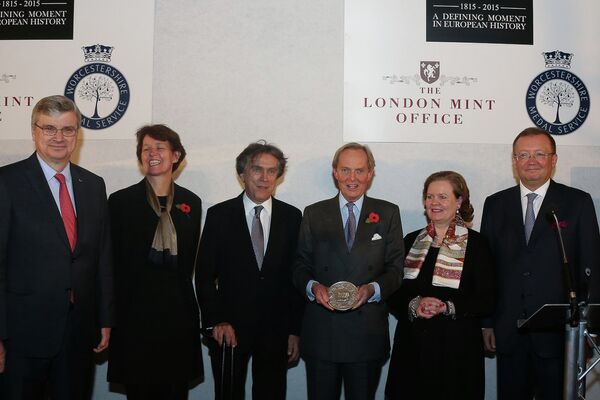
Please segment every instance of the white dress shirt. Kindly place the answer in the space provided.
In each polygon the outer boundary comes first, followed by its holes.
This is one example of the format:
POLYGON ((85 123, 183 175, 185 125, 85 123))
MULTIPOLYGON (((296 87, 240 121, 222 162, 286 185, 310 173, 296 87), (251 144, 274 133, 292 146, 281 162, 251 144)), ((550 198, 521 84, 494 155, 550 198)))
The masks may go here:
POLYGON ((551 180, 547 180, 544 184, 534 191, 533 192, 527 188, 521 183, 519 185, 520 189, 522 212, 523 223, 525 223, 525 217, 527 206, 528 200, 527 195, 530 193, 534 193, 538 196, 534 199, 533 204, 534 216, 537 218, 540 209, 544 198, 547 192, 551 180))

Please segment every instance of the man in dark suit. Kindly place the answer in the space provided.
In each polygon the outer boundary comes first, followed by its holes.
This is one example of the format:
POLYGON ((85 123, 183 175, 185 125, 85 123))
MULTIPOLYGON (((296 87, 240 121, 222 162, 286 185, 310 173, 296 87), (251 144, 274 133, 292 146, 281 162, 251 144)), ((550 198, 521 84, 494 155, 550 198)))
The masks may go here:
POLYGON ((519 185, 499 192, 487 198, 484 205, 481 232, 487 236, 497 267, 497 308, 492 318, 484 321, 484 343, 486 350, 497 353, 498 396, 499 400, 562 399, 563 388, 564 336, 562 328, 555 332, 542 332, 517 328, 517 320, 528 318, 545 303, 567 303, 567 294, 556 222, 551 215, 553 210, 557 215, 579 300, 585 300, 589 285, 592 300, 597 300, 598 286, 600 255, 600 238, 595 210, 590 195, 580 190, 557 183, 550 178, 557 162, 556 145, 552 136, 539 128, 528 128, 521 132, 513 142, 513 166, 520 181, 519 185), (587 275, 591 272, 591 282, 587 275))
POLYGON ((400 214, 397 206, 385 201, 367 197, 366 192, 374 175, 375 162, 369 147, 350 142, 337 150, 333 162, 333 173, 339 192, 338 196, 306 207, 301 227, 297 255, 294 267, 294 284, 310 302, 306 307, 301 336, 301 353, 306 365, 309 400, 330 400, 339 399, 343 380, 345 398, 351 400, 369 400, 374 398, 382 366, 389 354, 388 310, 383 300, 399 288, 402 278, 404 250, 400 214), (337 281, 347 281, 358 287, 357 299, 350 311, 336 311, 330 303, 328 288, 337 281))
POLYGON ((209 208, 200 244, 198 269, 195 277, 197 294, 201 309, 203 327, 213 329, 210 344, 211 362, 215 384, 216 398, 232 393, 232 399, 243 400, 248 361, 252 356, 252 396, 255 400, 284 399, 286 395, 286 378, 288 362, 296 362, 299 356, 299 338, 303 300, 292 287, 291 271, 301 217, 301 213, 297 208, 273 198, 273 193, 285 169, 286 160, 280 149, 265 142, 251 143, 236 159, 236 168, 245 190, 239 196, 209 208), (224 343, 233 347, 233 368, 222 381, 223 368, 220 348, 224 343))
POLYGON ((1 396, 5 400, 41 399, 47 391, 52 399, 83 399, 88 394, 92 372, 92 350, 99 352, 107 348, 113 319, 112 272, 106 194, 103 179, 68 161, 76 146, 81 117, 75 104, 62 95, 42 98, 33 109, 31 123, 32 135, 36 151, 30 158, 0 168, 0 287, 0 372, 4 369, 1 396))

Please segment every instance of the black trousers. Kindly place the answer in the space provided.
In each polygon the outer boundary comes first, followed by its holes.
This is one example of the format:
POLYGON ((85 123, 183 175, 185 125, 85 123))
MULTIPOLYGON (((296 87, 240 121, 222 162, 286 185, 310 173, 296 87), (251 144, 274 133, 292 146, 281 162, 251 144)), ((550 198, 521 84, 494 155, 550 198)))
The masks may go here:
POLYGON ((10 339, 5 342, 6 353, 6 363, 5 372, 1 375, 0 396, 1 400, 40 400, 49 398, 55 400, 83 400, 91 398, 91 386, 93 370, 93 363, 92 348, 82 342, 81 337, 73 330, 71 318, 69 316, 62 346, 58 354, 52 357, 44 358, 39 358, 20 356, 11 351, 10 339))
POLYGON ((222 366, 222 350, 215 341, 210 353, 216 400, 245 400, 245 385, 249 362, 252 358, 252 399, 257 400, 284 400, 286 396, 287 366, 287 338, 258 338, 250 350, 233 349, 233 358, 231 348, 225 347, 225 364, 222 366))
POLYGON ((562 355, 558 357, 541 357, 536 354, 529 336, 525 334, 519 336, 517 347, 511 354, 497 354, 497 378, 498 400, 532 400, 535 396, 535 400, 561 400, 563 396, 563 381, 564 359, 562 355))
POLYGON ((347 400, 373 400, 379 383, 383 361, 381 360, 362 362, 340 363, 320 360, 304 357, 306 367, 307 381, 308 400, 340 400, 342 384, 344 388, 344 398, 347 400))

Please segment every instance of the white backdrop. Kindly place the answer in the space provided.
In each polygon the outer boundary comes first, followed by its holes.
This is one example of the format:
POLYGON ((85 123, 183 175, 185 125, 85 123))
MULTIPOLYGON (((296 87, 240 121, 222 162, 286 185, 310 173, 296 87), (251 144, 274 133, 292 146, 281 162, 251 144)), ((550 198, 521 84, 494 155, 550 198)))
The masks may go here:
MULTIPOLYGON (((264 138, 279 145, 289 157, 289 169, 277 192, 278 197, 302 209, 308 204, 336 194, 330 175, 330 164, 333 153, 343 142, 342 128, 343 120, 344 4, 342 0, 308 0, 301 2, 290 0, 156 0, 154 45, 153 122, 167 124, 179 132, 188 152, 188 159, 177 182, 196 192, 207 207, 238 194, 242 190, 235 177, 234 158, 249 142, 264 138)), ((376 143, 371 145, 377 161, 376 175, 370 194, 397 203, 401 209, 404 231, 408 233, 424 225, 420 196, 424 179, 433 171, 453 169, 464 175, 471 189, 476 215, 474 226, 478 230, 484 198, 488 195, 515 183, 511 173, 510 146, 506 144, 376 143)), ((104 177, 110 192, 132 184, 141 178, 136 165, 133 130, 122 135, 131 139, 84 141, 77 156, 79 163, 104 177)), ((558 137, 558 164, 555 180, 590 191, 598 210, 600 205, 600 146, 564 146, 558 137)), ((33 149, 29 136, 29 128, 26 122, 22 128, 23 139, 5 139, 5 131, 0 131, 0 164, 18 160, 30 154, 33 149)), ((306 399, 303 364, 289 371, 288 400, 306 399)), ((98 367, 94 399, 125 399, 123 395, 107 391, 105 364, 98 367)), ((189 399, 212 399, 212 386, 209 362, 205 356, 206 382, 194 389, 189 399)), ((487 400, 495 400, 494 361, 488 361, 487 400)), ((538 0, 533 3, 538 13, 563 1, 556 0, 538 0)), ((600 397, 600 374, 594 373, 590 379, 594 385, 590 398, 600 397)), ((377 398, 383 400, 384 371, 377 398)), ((405 0, 406 4, 418 4, 422 0, 405 0)))

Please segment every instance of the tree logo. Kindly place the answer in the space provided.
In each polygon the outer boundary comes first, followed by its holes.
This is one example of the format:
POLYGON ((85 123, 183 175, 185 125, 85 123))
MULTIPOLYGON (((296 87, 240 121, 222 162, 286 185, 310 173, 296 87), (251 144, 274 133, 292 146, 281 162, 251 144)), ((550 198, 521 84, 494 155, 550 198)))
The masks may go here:
POLYGON ((86 128, 96 130, 108 128, 118 122, 126 112, 130 101, 130 90, 125 76, 114 66, 109 65, 114 47, 97 44, 82 47, 86 64, 74 72, 68 80, 65 88, 64 95, 76 103, 82 114, 82 126, 86 128))
POLYGON ((552 68, 537 75, 529 85, 526 95, 526 103, 527 113, 536 126, 554 135, 562 135, 572 133, 582 126, 589 114, 590 100, 589 93, 583 81, 576 75, 568 70, 574 55, 557 50, 555 51, 542 53, 547 68, 552 68))

